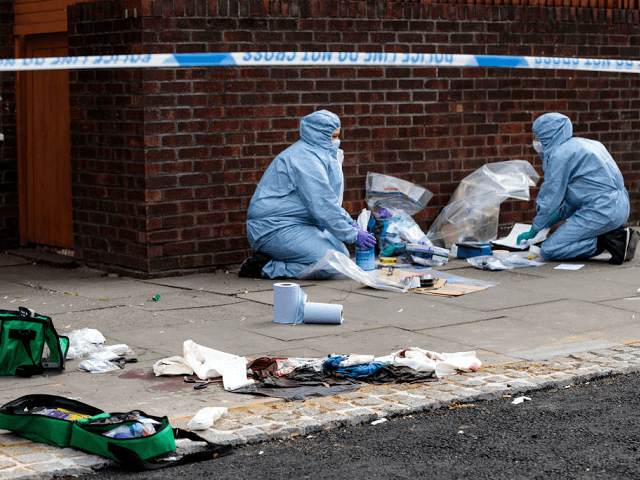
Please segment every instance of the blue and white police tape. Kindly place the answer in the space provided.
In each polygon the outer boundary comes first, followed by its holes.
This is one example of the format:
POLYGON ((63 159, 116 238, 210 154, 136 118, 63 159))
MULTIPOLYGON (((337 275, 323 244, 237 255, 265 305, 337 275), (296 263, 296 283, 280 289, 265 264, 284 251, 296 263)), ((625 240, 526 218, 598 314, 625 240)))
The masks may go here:
POLYGON ((253 67, 258 66, 305 66, 310 67, 333 66, 429 67, 477 67, 574 70, 587 71, 640 73, 640 61, 634 60, 610 59, 512 56, 441 54, 405 53, 322 52, 238 52, 234 53, 109 55, 96 56, 0 59, 0 71, 61 70, 113 68, 133 68, 214 67, 237 66, 253 67))

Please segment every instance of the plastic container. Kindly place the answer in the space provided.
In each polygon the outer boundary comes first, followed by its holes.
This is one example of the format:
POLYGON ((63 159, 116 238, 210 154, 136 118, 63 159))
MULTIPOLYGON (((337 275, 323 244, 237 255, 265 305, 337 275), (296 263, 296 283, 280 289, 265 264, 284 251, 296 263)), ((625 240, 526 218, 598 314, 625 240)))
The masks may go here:
POLYGON ((464 242, 456 244, 457 248, 457 258, 465 259, 480 256, 487 256, 492 255, 492 248, 490 243, 479 243, 464 242))
POLYGON ((366 271, 370 271, 375 269, 375 248, 364 249, 356 245, 355 249, 356 263, 361 269, 366 271))

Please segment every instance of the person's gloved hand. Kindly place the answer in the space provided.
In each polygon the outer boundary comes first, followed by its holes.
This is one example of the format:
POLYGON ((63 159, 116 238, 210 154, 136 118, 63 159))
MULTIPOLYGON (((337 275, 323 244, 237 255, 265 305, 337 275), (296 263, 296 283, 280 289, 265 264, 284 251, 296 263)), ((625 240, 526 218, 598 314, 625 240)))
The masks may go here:
POLYGON ((378 220, 387 220, 392 217, 391 216, 390 212, 385 208, 381 208, 376 212, 378 220))
POLYGON ((350 225, 355 228, 359 230, 362 230, 360 226, 359 226, 357 222, 351 222, 350 225))
POLYGON ((535 237, 537 233, 532 226, 531 229, 527 232, 520 234, 517 238, 517 242, 515 243, 519 244, 525 240, 529 240, 535 237))
POLYGON ((560 215, 559 216, 559 212, 555 212, 550 218, 546 225, 546 228, 549 228, 558 223, 560 215))
POLYGON ((362 230, 358 230, 356 244, 360 247, 364 249, 368 249, 373 248, 376 243, 375 237, 367 232, 362 230))

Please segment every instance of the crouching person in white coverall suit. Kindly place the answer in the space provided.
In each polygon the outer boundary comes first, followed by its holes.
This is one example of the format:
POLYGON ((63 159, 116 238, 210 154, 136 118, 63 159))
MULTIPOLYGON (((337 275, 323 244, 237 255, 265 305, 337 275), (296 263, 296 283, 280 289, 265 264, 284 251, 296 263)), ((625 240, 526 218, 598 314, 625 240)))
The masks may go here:
POLYGON ((249 242, 256 253, 241 266, 239 277, 295 278, 301 271, 322 259, 328 250, 332 249, 348 255, 348 251, 343 242, 356 243, 365 248, 371 248, 375 243, 375 237, 359 228, 348 213, 342 207, 343 176, 339 154, 340 119, 328 110, 320 110, 304 117, 300 124, 300 140, 278 155, 266 170, 251 200, 247 217, 247 231, 249 242))
POLYGON ((533 145, 543 161, 544 180, 536 200, 537 213, 530 231, 518 236, 518 243, 535 237, 536 233, 561 221, 566 220, 541 246, 541 256, 547 260, 582 259, 597 255, 607 250, 612 256, 610 263, 619 264, 633 258, 640 235, 636 230, 624 227, 630 212, 629 196, 624 184, 622 175, 617 165, 605 147, 600 142, 573 136, 573 128, 569 118, 559 113, 549 113, 539 117, 534 123, 532 130, 535 136, 533 145))

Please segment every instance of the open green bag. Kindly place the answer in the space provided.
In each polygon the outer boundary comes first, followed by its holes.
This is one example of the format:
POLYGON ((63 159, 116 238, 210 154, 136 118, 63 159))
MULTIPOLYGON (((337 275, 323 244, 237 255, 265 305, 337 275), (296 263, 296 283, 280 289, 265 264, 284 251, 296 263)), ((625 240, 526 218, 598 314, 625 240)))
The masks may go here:
POLYGON ((61 373, 65 366, 65 357, 69 347, 69 339, 65 336, 59 336, 55 329, 51 318, 37 314, 31 309, 21 306, 18 311, 0 310, 0 375, 15 375, 25 377, 46 373, 61 373), (45 344, 48 348, 49 354, 48 358, 42 358, 45 351, 45 344))
POLYGON ((102 435, 110 430, 135 423, 135 420, 119 421, 105 425, 104 420, 127 414, 104 412, 94 407, 78 401, 52 395, 33 394, 21 397, 0 407, 0 429, 5 429, 29 439, 62 447, 72 447, 117 461, 126 468, 133 470, 151 470, 217 458, 232 453, 232 446, 213 444, 193 432, 172 428, 167 417, 152 416, 140 411, 135 412, 155 422, 154 428, 155 432, 147 436, 135 438, 112 438, 102 435), (206 443, 206 449, 185 455, 177 460, 163 461, 161 456, 176 451, 175 439, 186 438, 193 441, 206 443), (43 408, 47 409, 49 413, 34 413, 43 408))

